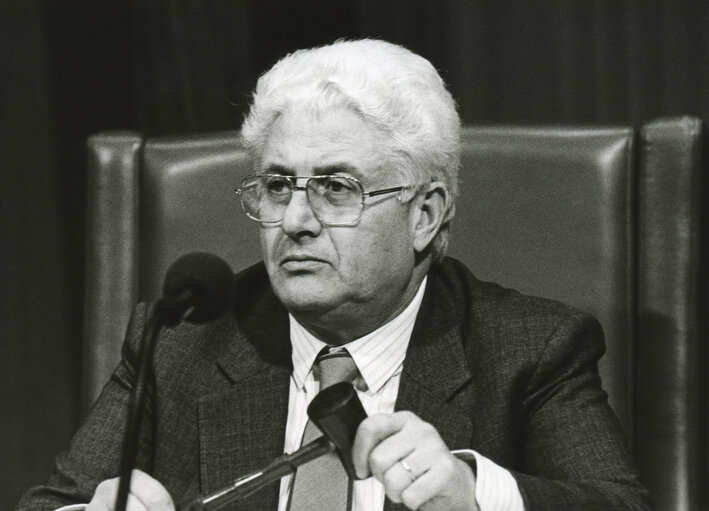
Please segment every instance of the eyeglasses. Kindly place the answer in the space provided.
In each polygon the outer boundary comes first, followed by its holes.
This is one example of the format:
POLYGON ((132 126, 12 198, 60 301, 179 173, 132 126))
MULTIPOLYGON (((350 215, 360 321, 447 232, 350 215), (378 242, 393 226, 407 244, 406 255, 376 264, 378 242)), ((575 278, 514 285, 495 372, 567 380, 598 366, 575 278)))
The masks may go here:
POLYGON ((294 191, 305 191, 312 211, 322 224, 332 226, 352 226, 358 223, 363 212, 365 198, 402 191, 413 187, 406 185, 365 192, 360 182, 352 177, 337 175, 305 176, 289 176, 269 174, 247 176, 235 191, 240 197, 243 210, 252 219, 265 224, 276 224, 282 221, 294 191), (297 180, 306 179, 305 186, 297 186, 297 180))

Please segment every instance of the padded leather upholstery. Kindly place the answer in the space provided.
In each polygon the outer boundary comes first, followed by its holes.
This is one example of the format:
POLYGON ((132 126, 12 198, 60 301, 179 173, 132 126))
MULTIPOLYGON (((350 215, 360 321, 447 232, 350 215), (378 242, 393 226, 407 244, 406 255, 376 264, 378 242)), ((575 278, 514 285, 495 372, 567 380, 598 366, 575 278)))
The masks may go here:
POLYGON ((250 173, 246 155, 237 145, 238 135, 235 131, 219 134, 159 139, 148 142, 145 146, 140 181, 141 187, 140 208, 143 228, 140 233, 141 259, 139 294, 141 300, 159 296, 165 271, 180 254, 197 250, 212 252, 227 260, 236 270, 260 260, 257 224, 245 217, 234 191, 243 177, 250 173))
POLYGON ((84 318, 83 397, 86 409, 94 401, 120 358, 120 351, 127 318, 135 303, 137 292, 138 247, 137 243, 138 223, 138 203, 140 155, 142 140, 136 134, 128 132, 114 132, 89 137, 88 148, 87 253, 84 318))
POLYGON ((636 457, 641 467, 648 467, 644 475, 650 488, 662 488, 654 497, 658 509, 700 510, 709 508, 707 489, 707 418, 706 367, 707 323, 707 271, 709 263, 707 248, 707 172, 701 172, 706 144, 702 144, 703 131, 701 122, 694 118, 663 119, 647 124, 641 131, 640 173, 638 194, 640 217, 638 225, 637 297, 636 402, 636 457))
MULTIPOLYGON (((451 255, 461 259, 479 276, 526 292, 560 299, 595 314, 605 328, 608 350, 600 367, 611 402, 632 441, 642 474, 659 509, 694 510, 707 506, 701 478, 707 474, 705 364, 703 343, 706 339, 706 262, 702 196, 701 123, 693 118, 660 119, 639 130, 629 127, 469 127, 465 129, 461 191, 452 230, 451 255)), ((118 357, 124 327, 134 302, 158 296, 163 275, 172 261, 183 253, 200 250, 216 253, 239 269, 259 259, 256 224, 243 215, 233 190, 249 171, 246 155, 237 143, 237 132, 218 133, 144 140, 136 133, 105 133, 88 140, 90 197, 86 311, 86 368, 87 404, 94 400, 118 357)))
POLYGON ((591 312, 598 317, 605 329, 608 354, 603 360, 602 373, 613 406, 628 432, 632 431, 631 403, 632 385, 631 357, 632 333, 631 253, 633 204, 632 181, 635 167, 634 132, 627 128, 540 128, 494 127, 468 129, 465 134, 460 199, 453 225, 451 254, 463 260, 477 276, 529 293, 555 298, 591 312))

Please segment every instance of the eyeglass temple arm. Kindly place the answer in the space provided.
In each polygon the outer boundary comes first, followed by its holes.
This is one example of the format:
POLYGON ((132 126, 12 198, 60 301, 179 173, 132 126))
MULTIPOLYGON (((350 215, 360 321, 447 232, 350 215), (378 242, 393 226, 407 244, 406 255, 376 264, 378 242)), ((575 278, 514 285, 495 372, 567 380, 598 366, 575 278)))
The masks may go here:
POLYGON ((368 192, 363 192, 363 196, 370 196, 370 197, 399 191, 410 188, 412 187, 408 185, 404 185, 406 186, 401 186, 372 191, 368 192))

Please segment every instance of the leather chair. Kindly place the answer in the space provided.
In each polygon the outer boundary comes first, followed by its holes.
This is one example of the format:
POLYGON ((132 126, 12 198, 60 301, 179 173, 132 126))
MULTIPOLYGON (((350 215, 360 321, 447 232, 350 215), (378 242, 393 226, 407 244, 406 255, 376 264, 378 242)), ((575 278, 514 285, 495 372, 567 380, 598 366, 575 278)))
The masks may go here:
MULTIPOLYGON (((607 348, 600 371, 610 400, 632 443, 643 477, 659 510, 695 510, 708 501, 700 478, 707 474, 704 340, 707 290, 702 191, 702 123, 694 118, 659 119, 637 130, 632 127, 534 127, 478 126, 464 128, 461 188, 449 253, 465 262, 476 275, 526 292, 558 299, 593 313, 605 327, 607 348)), ((256 225, 241 212, 234 189, 250 169, 236 132, 147 139, 129 131, 98 134, 88 139, 89 211, 85 325, 85 403, 92 403, 118 360, 125 323, 135 302, 158 297, 163 275, 172 261, 182 254, 197 250, 216 253, 238 269, 259 260, 256 225)))
POLYGON ((709 458, 707 448, 709 397, 707 393, 707 342, 709 338, 709 278, 709 234, 707 222, 709 210, 709 183, 706 135, 701 122, 692 118, 658 120, 643 126, 640 132, 638 191, 637 254, 636 258, 637 290, 635 369, 635 435, 636 457, 647 484, 654 492, 657 509, 697 510, 709 508, 709 458))

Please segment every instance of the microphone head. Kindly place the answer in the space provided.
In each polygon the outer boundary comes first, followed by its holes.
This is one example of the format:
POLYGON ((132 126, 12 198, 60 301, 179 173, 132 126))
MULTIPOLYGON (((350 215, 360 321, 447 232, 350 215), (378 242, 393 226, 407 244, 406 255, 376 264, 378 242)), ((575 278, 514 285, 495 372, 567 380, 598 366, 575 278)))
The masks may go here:
POLYGON ((233 301, 234 293, 233 273, 231 268, 224 260, 213 254, 202 252, 194 252, 182 256, 175 261, 167 271, 163 286, 163 296, 165 300, 174 304, 177 318, 171 318, 174 324, 183 319, 192 323, 204 323, 215 320, 227 310, 233 301))
POLYGON ((367 416, 353 386, 347 382, 340 382, 324 389, 312 400, 307 410, 308 416, 313 422, 333 444, 348 475, 352 479, 357 479, 352 459, 352 448, 356 433, 360 424, 367 416))

